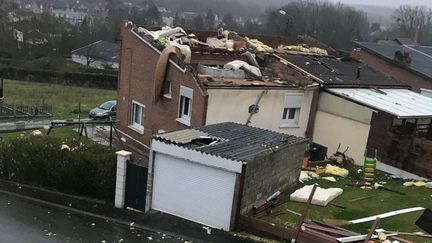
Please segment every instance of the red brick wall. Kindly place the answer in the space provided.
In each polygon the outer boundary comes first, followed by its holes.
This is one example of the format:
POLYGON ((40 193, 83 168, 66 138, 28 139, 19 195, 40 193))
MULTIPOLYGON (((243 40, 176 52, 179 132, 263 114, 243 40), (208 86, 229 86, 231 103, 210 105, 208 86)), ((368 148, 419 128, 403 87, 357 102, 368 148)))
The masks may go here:
POLYGON ((121 33, 122 40, 121 47, 120 68, 117 98, 118 103, 117 114, 119 121, 118 127, 120 131, 149 146, 152 136, 160 130, 170 131, 187 128, 188 127, 176 121, 178 114, 180 85, 186 86, 193 89, 193 96, 191 126, 200 126, 205 124, 206 104, 207 96, 206 92, 201 89, 189 71, 183 72, 170 63, 167 73, 167 80, 172 81, 172 99, 162 98, 155 105, 153 102, 154 78, 154 72, 157 61, 159 57, 158 53, 132 33, 131 30, 123 27, 121 33), (132 99, 144 105, 145 105, 144 118, 144 126, 145 130, 143 136, 128 127, 130 124, 132 99))
POLYGON ((365 51, 361 51, 361 61, 366 64, 372 68, 406 84, 412 87, 412 90, 416 91, 420 91, 420 88, 432 89, 432 81, 425 78, 419 76, 409 71, 388 62, 375 55, 369 53, 365 51))
POLYGON ((416 137, 411 134, 407 134, 401 135, 393 133, 391 129, 394 117, 392 115, 382 112, 378 113, 374 113, 372 118, 370 131, 367 145, 369 156, 373 155, 375 149, 378 149, 378 158, 384 163, 415 174, 424 177, 432 179, 432 141, 426 138, 416 137))

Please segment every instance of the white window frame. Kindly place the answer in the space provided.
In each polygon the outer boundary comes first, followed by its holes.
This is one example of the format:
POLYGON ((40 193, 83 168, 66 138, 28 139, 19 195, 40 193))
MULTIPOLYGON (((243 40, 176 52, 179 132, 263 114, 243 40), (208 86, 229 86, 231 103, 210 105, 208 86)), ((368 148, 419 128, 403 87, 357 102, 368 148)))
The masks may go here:
POLYGON ((178 111, 178 117, 176 120, 181 123, 185 125, 190 126, 191 124, 192 111, 193 95, 193 89, 189 88, 185 86, 180 86, 179 102, 178 111), (188 114, 186 115, 184 114, 185 106, 184 102, 182 102, 182 97, 189 99, 188 114))
POLYGON ((301 111, 301 107, 303 102, 304 94, 302 93, 287 93, 284 98, 284 106, 283 106, 281 123, 280 127, 283 128, 298 128, 299 126, 300 115, 301 111), (295 111, 294 118, 289 119, 290 112, 293 108, 295 111), (288 100, 296 100, 294 101, 296 102, 292 103, 288 100), (284 117, 286 108, 287 109, 286 113, 286 117, 284 117))
POLYGON ((144 134, 145 126, 145 105, 142 104, 134 100, 132 100, 131 106, 131 110, 130 123, 129 128, 141 134, 144 134), (135 122, 135 106, 138 106, 142 108, 142 115, 141 120, 142 118, 142 124, 140 123, 135 122))

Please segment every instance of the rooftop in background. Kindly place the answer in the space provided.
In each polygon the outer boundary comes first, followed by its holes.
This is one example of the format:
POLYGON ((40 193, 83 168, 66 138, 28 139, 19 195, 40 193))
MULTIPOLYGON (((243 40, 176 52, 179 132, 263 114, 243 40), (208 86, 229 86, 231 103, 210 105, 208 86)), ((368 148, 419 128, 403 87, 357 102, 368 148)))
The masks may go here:
POLYGON ((71 52, 73 54, 83 56, 88 56, 97 59, 114 62, 118 62, 119 60, 120 48, 118 44, 105 41, 101 40, 98 41, 90 44, 75 50, 71 52))
POLYGON ((301 68, 323 80, 326 87, 366 87, 370 86, 381 87, 389 86, 394 87, 400 86, 401 87, 407 86, 396 80, 377 72, 360 62, 350 59, 343 59, 332 57, 320 57, 284 54, 283 57, 301 68))
POLYGON ((432 79, 432 46, 407 45, 403 45, 393 44, 384 44, 364 42, 355 42, 356 45, 366 51, 376 55, 384 59, 389 62, 399 66, 408 70, 416 74, 428 79, 432 79), (395 59, 395 55, 399 50, 401 53, 408 52, 412 63, 406 64, 402 64, 395 59))
POLYGON ((333 88, 335 89, 326 89, 330 92, 344 98, 351 100, 355 102, 377 110, 386 112, 400 118, 428 118, 432 117, 432 99, 409 90, 403 89, 357 89, 353 88, 349 89, 333 88))
POLYGON ((204 153, 228 159, 239 161, 246 161, 264 153, 270 153, 278 150, 284 146, 308 141, 307 139, 253 127, 230 122, 204 126, 193 129, 188 129, 172 132, 160 134, 156 136, 157 140, 196 150, 204 153))

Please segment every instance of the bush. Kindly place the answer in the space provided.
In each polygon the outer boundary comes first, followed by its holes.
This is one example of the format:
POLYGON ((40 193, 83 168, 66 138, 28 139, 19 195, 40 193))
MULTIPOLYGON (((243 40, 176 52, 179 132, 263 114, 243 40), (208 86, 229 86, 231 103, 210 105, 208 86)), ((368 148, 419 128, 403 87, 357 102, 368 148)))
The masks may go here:
POLYGON ((60 138, 45 136, 25 136, 1 141, 0 142, 0 173, 4 176, 8 176, 9 179, 34 185, 43 187, 56 189, 63 192, 93 197, 102 199, 113 200, 115 188, 116 160, 115 152, 98 145, 92 144, 83 144, 75 140, 63 143, 60 138))

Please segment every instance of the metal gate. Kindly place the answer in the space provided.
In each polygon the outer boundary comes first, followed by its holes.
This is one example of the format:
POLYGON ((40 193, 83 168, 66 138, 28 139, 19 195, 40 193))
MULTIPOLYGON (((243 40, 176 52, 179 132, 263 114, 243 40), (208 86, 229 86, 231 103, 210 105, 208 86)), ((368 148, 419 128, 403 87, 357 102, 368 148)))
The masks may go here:
POLYGON ((146 192, 147 186, 148 168, 143 167, 135 164, 128 160, 127 163, 126 182, 126 186, 125 201, 126 207, 129 207, 143 211, 145 211, 146 192))

